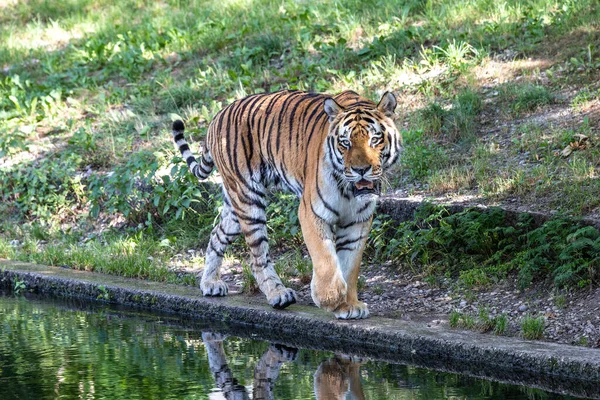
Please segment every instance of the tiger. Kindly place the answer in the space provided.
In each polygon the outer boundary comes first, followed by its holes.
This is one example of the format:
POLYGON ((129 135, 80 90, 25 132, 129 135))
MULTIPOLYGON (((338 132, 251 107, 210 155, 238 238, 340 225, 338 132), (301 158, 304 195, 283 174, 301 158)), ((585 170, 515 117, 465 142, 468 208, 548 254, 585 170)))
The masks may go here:
MULTIPOLYGON (((228 364, 223 344, 227 336, 219 333, 203 332, 202 337, 206 352, 209 364, 209 368, 213 375, 217 386, 225 399, 245 400, 250 398, 247 388, 238 382, 234 376, 228 364)), ((252 399, 274 399, 273 389, 279 375, 280 370, 284 363, 294 362, 297 359, 298 349, 279 344, 270 343, 269 347, 255 365, 254 372, 252 390, 252 399)))
POLYGON ((361 362, 344 355, 335 355, 335 356, 321 363, 314 375, 314 391, 316 399, 339 400, 364 400, 365 398, 361 380, 361 375, 360 370, 361 362))
MULTIPOLYGON (((360 373, 361 361, 345 355, 335 355, 320 364, 314 374, 314 395, 317 400, 340 400, 344 399, 361 400, 365 399, 360 373)), ((236 379, 228 363, 224 345, 227 335, 209 332, 202 332, 202 339, 208 360, 209 368, 213 375, 216 384, 225 399, 236 399, 243 400, 250 399, 249 390, 236 379)), ((284 345, 271 343, 268 348, 255 365, 251 392, 254 399, 274 399, 274 389, 282 367, 286 363, 291 363, 298 359, 298 349, 284 345)))
POLYGON ((393 120, 397 101, 391 92, 385 92, 377 104, 351 90, 333 96, 305 91, 285 90, 279 92, 254 94, 235 101, 219 111, 208 125, 203 153, 198 161, 184 138, 184 124, 180 119, 172 123, 173 139, 192 174, 200 180, 206 179, 216 166, 222 178, 223 206, 219 218, 211 233, 205 256, 205 266, 200 281, 200 288, 204 296, 224 296, 228 294, 228 285, 221 279, 220 269, 226 248, 242 232, 251 254, 251 269, 260 290, 273 308, 282 309, 296 302, 297 298, 295 291, 283 285, 270 257, 266 223, 267 191, 273 184, 300 197, 298 215, 302 234, 313 265, 310 295, 317 306, 332 313, 339 319, 357 319, 369 317, 368 305, 358 300, 357 286, 361 260, 371 226, 377 199, 380 195, 382 173, 400 159, 402 138, 393 120))

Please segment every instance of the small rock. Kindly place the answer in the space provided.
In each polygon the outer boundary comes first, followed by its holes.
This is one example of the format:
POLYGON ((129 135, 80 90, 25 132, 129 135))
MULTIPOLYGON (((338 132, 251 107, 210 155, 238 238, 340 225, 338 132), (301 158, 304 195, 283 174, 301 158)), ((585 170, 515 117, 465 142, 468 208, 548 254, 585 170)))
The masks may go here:
POLYGON ((519 310, 520 312, 524 312, 528 310, 528 306, 525 304, 521 304, 523 305, 519 306, 519 310))

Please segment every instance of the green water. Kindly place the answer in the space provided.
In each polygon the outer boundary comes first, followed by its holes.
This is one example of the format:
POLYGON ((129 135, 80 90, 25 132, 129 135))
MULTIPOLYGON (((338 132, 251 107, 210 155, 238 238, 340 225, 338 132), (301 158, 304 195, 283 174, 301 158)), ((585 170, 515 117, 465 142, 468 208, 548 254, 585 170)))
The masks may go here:
POLYGON ((401 365, 365 360, 352 359, 326 352, 277 346, 261 341, 238 338, 174 325, 164 318, 132 314, 128 316, 109 308, 81 310, 70 304, 5 296, 0 296, 0 399, 193 399, 254 398, 303 399, 365 398, 370 399, 550 399, 567 398, 538 390, 401 365))

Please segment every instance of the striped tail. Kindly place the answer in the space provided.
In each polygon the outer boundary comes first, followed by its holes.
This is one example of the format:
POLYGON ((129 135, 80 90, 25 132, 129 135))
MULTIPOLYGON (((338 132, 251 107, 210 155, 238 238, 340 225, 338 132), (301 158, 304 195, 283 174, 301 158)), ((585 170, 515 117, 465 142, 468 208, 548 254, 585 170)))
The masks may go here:
POLYGON ((197 177, 198 179, 203 180, 207 178, 213 170, 214 164, 213 160, 208 149, 203 152, 200 162, 199 164, 190 149, 189 146, 184 138, 184 124, 180 119, 173 122, 172 130, 173 138, 188 166, 193 175, 197 177))

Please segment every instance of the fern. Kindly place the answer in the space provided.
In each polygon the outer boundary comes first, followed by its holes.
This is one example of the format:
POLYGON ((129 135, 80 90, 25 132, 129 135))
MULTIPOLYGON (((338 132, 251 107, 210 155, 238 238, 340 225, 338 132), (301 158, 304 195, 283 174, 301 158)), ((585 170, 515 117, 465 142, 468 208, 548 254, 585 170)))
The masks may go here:
POLYGON ((519 286, 524 288, 536 281, 551 280, 555 286, 581 286, 597 284, 600 273, 600 232, 594 227, 579 225, 568 219, 556 219, 548 221, 539 227, 535 227, 531 216, 524 214, 513 224, 509 223, 503 210, 496 208, 485 210, 471 209, 451 215, 445 207, 425 205, 415 212, 415 220, 397 224, 383 216, 378 216, 374 222, 367 252, 373 262, 396 262, 410 267, 414 272, 439 273, 458 277, 467 285, 483 285, 502 278, 512 271, 516 271, 519 286))

